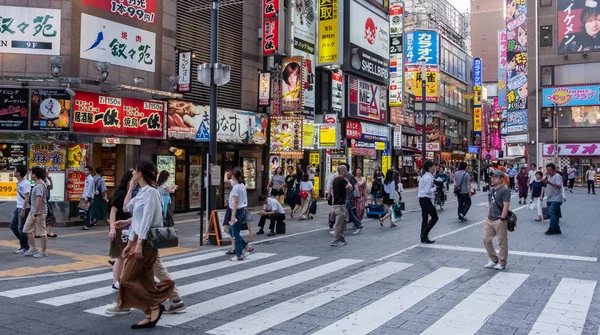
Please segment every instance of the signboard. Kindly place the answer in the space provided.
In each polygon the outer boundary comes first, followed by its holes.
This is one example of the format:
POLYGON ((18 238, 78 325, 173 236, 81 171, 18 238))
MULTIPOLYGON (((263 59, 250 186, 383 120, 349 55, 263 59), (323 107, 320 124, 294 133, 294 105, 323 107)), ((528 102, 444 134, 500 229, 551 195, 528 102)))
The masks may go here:
MULTIPOLYGON (((402 105, 403 89, 403 58, 401 53, 390 53, 390 69, 389 102, 390 106, 398 107, 402 105)), ((402 37, 392 37, 391 44, 392 45, 391 50, 394 45, 399 45, 401 51, 401 45, 402 37)))
POLYGON ((542 88, 542 107, 565 106, 595 106, 600 104, 600 85, 577 85, 573 86, 567 86, 545 87, 542 88))
POLYGON ((499 50, 498 59, 498 103, 501 108, 507 108, 507 101, 506 82, 507 74, 506 70, 507 66, 507 47, 508 49, 507 33, 505 29, 498 31, 499 50))
POLYGON ((319 127, 314 124, 305 123, 303 129, 303 147, 306 148, 313 148, 315 144, 315 137, 316 133, 315 132, 318 128, 319 127))
MULTIPOLYGON (((600 143, 568 143, 564 144, 560 144, 556 147, 559 156, 600 156, 600 143)), ((554 144, 544 144, 542 152, 543 156, 553 156, 555 148, 554 144)))
POLYGON ((556 42, 558 54, 593 52, 600 51, 600 42, 595 40, 597 27, 588 27, 588 23, 593 24, 599 13, 596 1, 576 0, 556 0, 557 10, 557 33, 556 42), (587 17, 587 22, 582 22, 582 18, 584 21, 587 17))
POLYGON ((111 64, 151 72, 155 72, 156 59, 156 36, 154 32, 147 31, 86 14, 81 13, 81 24, 80 57, 84 59, 103 62, 108 62, 111 64))
POLYGON ((293 47, 291 51, 293 56, 302 57, 303 61, 302 78, 302 113, 307 119, 314 120, 315 104, 315 71, 316 66, 315 55, 316 14, 316 0, 297 0, 292 7, 292 25, 293 47))
POLYGON ((73 131, 76 132, 107 135, 114 135, 141 138, 164 138, 164 119, 165 103, 161 101, 147 101, 135 99, 107 96, 93 93, 83 92, 77 92, 74 98, 74 106, 73 131))
POLYGON ((403 8, 401 3, 395 3, 390 6, 389 13, 390 19, 389 23, 390 27, 390 36, 402 35, 403 31, 403 8))
POLYGON ((293 154, 302 155, 303 153, 303 118, 299 117, 271 117, 270 134, 270 140, 271 138, 270 149, 270 153, 286 154, 295 155, 293 154))
POLYGON ((47 89, 31 90, 31 130, 58 131, 68 131, 70 126, 71 102, 71 96, 64 90, 47 89))
POLYGON ((258 106, 269 106, 270 102, 271 82, 271 72, 261 72, 259 75, 259 89, 258 106))
POLYGON ((317 0, 319 4, 318 14, 319 22, 318 26, 319 44, 317 66, 340 64, 343 59, 343 44, 339 42, 344 40, 343 28, 344 26, 343 19, 344 13, 343 6, 344 0, 317 0))
POLYGON ((387 126, 380 125, 374 124, 358 121, 350 120, 346 120, 346 138, 351 139, 355 139, 359 140, 376 142, 381 141, 388 142, 389 131, 387 126))
POLYGON ((277 53, 280 45, 279 22, 279 12, 281 5, 281 0, 263 0, 262 13, 263 22, 262 25, 262 51, 263 55, 271 55, 277 53))
MULTIPOLYGON (((405 65, 405 90, 414 95, 414 101, 422 101, 422 95, 421 91, 422 81, 422 66, 418 65, 405 65)), ((438 89, 439 85, 439 74, 440 70, 438 65, 426 65, 426 102, 439 102, 439 97, 438 89)))
POLYGON ((6 143, 4 144, 0 144, 0 171, 10 171, 14 170, 18 166, 27 166, 27 144, 22 144, 6 143))
POLYGON ((389 21, 385 18, 379 15, 355 0, 350 0, 350 22, 351 22, 348 40, 351 52, 347 55, 344 64, 345 69, 381 83, 389 84, 389 44, 390 40, 389 31, 389 21))
POLYGON ((281 112, 292 111, 302 112, 303 80, 303 61, 301 57, 293 57, 291 58, 286 58, 282 60, 282 65, 281 100, 281 112))
POLYGON ((396 125, 394 126, 393 137, 393 146, 395 150, 400 150, 402 147, 402 126, 400 125, 396 125))
POLYGON ((416 64, 424 61, 430 65, 439 65, 439 37, 436 31, 419 30, 419 31, 410 32, 406 33, 406 60, 407 64, 416 64))
POLYGON ((126 17, 143 22, 155 24, 156 22, 157 4, 157 0, 82 0, 83 4, 126 17))
POLYGON ((337 132, 338 134, 339 124, 320 124, 319 127, 319 140, 318 147, 319 149, 334 148, 338 148, 338 137, 337 132))
POLYGON ((61 10, 57 9, 25 7, 4 6, 0 6, 0 17, 2 18, 0 30, 0 53, 24 54, 47 55, 60 55, 61 35, 61 10))
POLYGON ((509 111, 507 114, 506 125, 507 129, 507 133, 512 133, 526 131, 528 130, 528 110, 519 110, 517 111, 509 111))
MULTIPOLYGON (((436 151, 440 151, 441 149, 441 144, 438 142, 427 142, 426 145, 426 151, 429 152, 436 151)), ((417 142, 417 147, 420 151, 422 147, 422 142, 417 142)))
POLYGON ((38 166, 48 170, 49 171, 65 171, 67 154, 67 148, 65 144, 31 144, 29 150, 29 162, 28 169, 30 170, 34 167, 38 166))
POLYGON ((477 146, 468 146, 468 153, 473 154, 478 154, 479 152, 479 147, 477 146))
POLYGON ((12 174, 6 178, 14 181, 4 182, 0 182, 0 201, 15 201, 17 196, 17 183, 18 181, 16 177, 12 174))
POLYGON ((482 108, 480 107, 474 107, 473 117, 474 119, 474 131, 476 131, 477 132, 482 130, 482 108))
POLYGON ((278 73, 273 74, 271 77, 271 95, 272 97, 271 102, 270 115, 275 116, 281 116, 281 89, 280 85, 281 81, 278 73))
POLYGON ((482 62, 481 58, 476 58, 474 59, 473 68, 474 86, 482 86, 482 62))
POLYGON ((331 88, 332 96, 332 110, 337 113, 342 111, 343 107, 343 76, 341 71, 336 72, 332 72, 332 90, 331 88))
POLYGON ((381 168, 382 166, 382 171, 389 171, 391 167, 391 156, 389 155, 383 155, 382 158, 382 163, 381 168))
POLYGON ((28 125, 27 125, 29 90, 21 88, 7 88, 3 89, 0 89, 0 130, 26 130, 28 125))
POLYGON ((507 143, 521 143, 528 142, 528 134, 520 134, 518 135, 508 135, 506 138, 507 143))
POLYGON ((176 169, 175 171, 176 163, 176 156, 172 155, 156 155, 156 166, 159 173, 164 170, 169 172, 169 178, 167 181, 167 185, 172 185, 175 183, 175 179, 176 169))
POLYGON ((384 123, 387 122, 387 90, 385 86, 376 85, 366 81, 360 80, 354 77, 349 77, 349 96, 348 94, 349 103, 348 116, 376 122, 384 123))
POLYGON ((390 107, 390 123, 400 125, 404 125, 405 123, 405 112, 403 108, 399 107, 390 107))
POLYGON ((67 176, 67 201, 80 201, 84 190, 86 176, 84 172, 80 171, 68 171, 67 176))
POLYGON ((179 78, 177 88, 178 92, 182 93, 191 92, 191 73, 192 55, 192 51, 178 51, 178 70, 177 74, 179 78))
POLYGON ((507 90, 507 111, 523 110, 527 110, 527 98, 528 94, 527 81, 527 15, 527 0, 514 1, 512 0, 506 0, 506 13, 507 49, 506 82, 507 90))
MULTIPOLYGON (((223 108, 217 108, 217 141, 221 142, 251 144, 261 145, 266 144, 266 133, 268 126, 268 120, 266 114, 223 108)), ((172 139, 195 140, 201 129, 206 135, 207 141, 210 133, 209 110, 209 106, 195 105, 191 103, 177 100, 169 100, 168 105, 168 138, 172 139)))

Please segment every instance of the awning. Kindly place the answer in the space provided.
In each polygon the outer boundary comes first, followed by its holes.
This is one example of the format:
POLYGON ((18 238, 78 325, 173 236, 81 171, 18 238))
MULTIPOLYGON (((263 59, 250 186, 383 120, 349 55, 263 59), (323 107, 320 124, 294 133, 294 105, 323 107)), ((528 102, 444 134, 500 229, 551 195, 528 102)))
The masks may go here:
POLYGON ((402 127, 402 134, 404 135, 419 136, 423 135, 421 133, 412 128, 404 127, 402 127))

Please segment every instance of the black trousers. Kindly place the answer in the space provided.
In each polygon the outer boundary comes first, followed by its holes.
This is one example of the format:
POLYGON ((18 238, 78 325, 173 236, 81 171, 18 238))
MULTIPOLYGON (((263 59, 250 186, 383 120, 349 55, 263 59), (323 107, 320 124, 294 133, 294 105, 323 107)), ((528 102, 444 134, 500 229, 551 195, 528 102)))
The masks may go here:
POLYGON ((509 177, 510 187, 511 190, 514 190, 515 188, 515 177, 509 177))
POLYGON ((458 202, 458 213, 459 217, 461 215, 466 216, 472 204, 471 199, 468 194, 459 194, 457 198, 458 202))
POLYGON ((591 189, 591 192, 595 194, 595 188, 594 181, 592 180, 588 180, 588 192, 589 194, 591 189))
POLYGON ((571 178, 573 179, 569 179, 568 182, 569 183, 568 186, 569 189, 573 189, 574 183, 575 182, 575 178, 571 178))
POLYGON ((275 213, 274 214, 266 215, 261 216, 260 220, 258 225, 262 230, 265 225, 267 218, 271 220, 270 221, 269 230, 274 231, 276 222, 283 222, 286 218, 285 214, 275 213))
POLYGON ((431 199, 426 197, 422 197, 424 198, 419 198, 419 202, 421 209, 422 214, 421 237, 424 238, 428 238, 429 233, 438 221, 438 217, 437 212, 433 204, 431 199), (429 216, 432 218, 429 221, 429 216))

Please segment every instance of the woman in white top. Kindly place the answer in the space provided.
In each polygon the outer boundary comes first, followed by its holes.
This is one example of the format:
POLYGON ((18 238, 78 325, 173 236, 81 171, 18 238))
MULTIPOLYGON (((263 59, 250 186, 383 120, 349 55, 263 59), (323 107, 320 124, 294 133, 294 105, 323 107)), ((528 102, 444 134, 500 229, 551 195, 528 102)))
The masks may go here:
POLYGON ((301 182, 300 183, 300 190, 301 206, 295 207, 294 213, 299 213, 298 217, 300 221, 306 219, 313 219, 309 212, 313 196, 314 198, 314 187, 313 183, 309 179, 309 174, 304 174, 301 182))
POLYGON ((132 329, 145 328, 153 328, 157 323, 165 309, 161 303, 168 299, 174 288, 174 283, 171 279, 156 282, 153 268, 158 256, 158 249, 150 247, 146 242, 147 236, 151 227, 163 227, 162 205, 161 197, 155 185, 155 167, 153 163, 145 161, 139 161, 134 169, 133 174, 124 203, 124 211, 132 213, 128 245, 123 249, 122 257, 126 259, 121 279, 117 301, 117 305, 121 308, 135 308, 145 312, 145 319, 131 326, 132 329), (132 193, 138 184, 140 189, 136 196, 132 199, 132 193))
POLYGON ((400 182, 400 178, 399 173, 394 171, 390 169, 386 174, 386 178, 384 181, 384 194, 383 199, 388 213, 384 216, 380 218, 380 226, 383 228, 385 220, 390 217, 390 228, 394 228, 398 226, 393 222, 392 215, 393 205, 397 203, 401 200, 402 185, 400 182))
POLYGON ((248 205, 248 201, 246 188, 244 178, 242 171, 238 166, 232 172, 232 178, 235 183, 229 195, 229 203, 228 205, 232 212, 229 228, 230 233, 235 241, 235 248, 236 256, 238 261, 244 260, 246 256, 242 252, 250 253, 255 249, 251 246, 240 236, 241 226, 245 221, 246 213, 246 209, 248 205))

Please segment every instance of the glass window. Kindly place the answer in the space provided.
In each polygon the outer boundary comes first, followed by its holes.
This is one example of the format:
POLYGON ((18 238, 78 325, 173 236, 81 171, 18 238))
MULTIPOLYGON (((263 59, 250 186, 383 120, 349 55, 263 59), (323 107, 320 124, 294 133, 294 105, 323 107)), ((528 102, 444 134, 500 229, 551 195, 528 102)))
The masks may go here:
POLYGON ((439 94, 439 100, 440 104, 444 105, 445 89, 445 83, 440 83, 439 94))
POLYGON ((543 7, 552 6, 552 0, 540 0, 540 7, 543 7))
POLYGON ((542 111, 542 128, 552 128, 553 126, 553 121, 552 110, 548 108, 543 108, 542 111))
POLYGON ((554 76, 553 74, 554 70, 553 66, 542 66, 541 69, 541 85, 544 86, 554 85, 554 76))
POLYGON ((582 106, 580 107, 563 107, 558 112, 558 127, 600 127, 600 106, 582 106))
POLYGON ((552 46, 553 41, 552 40, 552 25, 546 25, 540 27, 540 37, 541 35, 540 43, 540 47, 548 47, 552 46))

